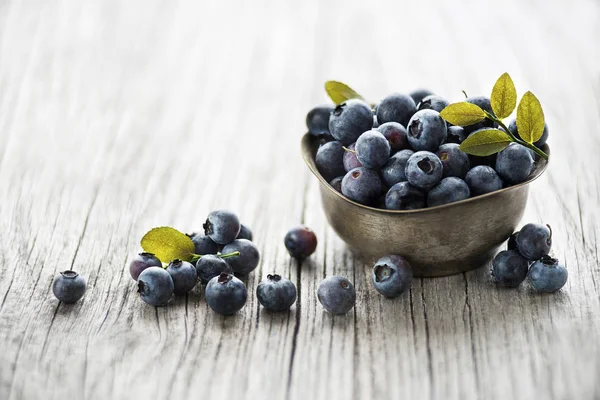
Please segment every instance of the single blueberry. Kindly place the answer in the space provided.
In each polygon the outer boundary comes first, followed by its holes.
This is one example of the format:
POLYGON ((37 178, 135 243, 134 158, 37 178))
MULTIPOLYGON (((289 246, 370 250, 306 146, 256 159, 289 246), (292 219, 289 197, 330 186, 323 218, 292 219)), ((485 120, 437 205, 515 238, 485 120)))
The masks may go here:
POLYGON ((76 302, 83 297, 86 289, 86 282, 85 278, 74 271, 70 270, 65 270, 67 271, 60 272, 55 278, 52 285, 53 293, 58 300, 64 303, 70 304, 76 302))
POLYGON ((405 149, 409 147, 406 130, 404 126, 396 122, 389 122, 379 126, 377 130, 382 133, 384 137, 388 140, 392 152, 394 152, 405 149))
POLYGON ((138 278, 138 292, 142 300, 147 303, 154 306, 159 306, 166 305, 174 292, 174 283, 172 277, 166 270, 161 267, 149 267, 142 272, 138 278))
POLYGON ((329 134, 329 122, 330 116, 334 109, 333 105, 322 105, 315 107, 309 111, 306 117, 306 124, 309 131, 312 135, 319 136, 326 134, 329 134))
POLYGON ((177 295, 182 295, 187 293, 193 289, 197 282, 198 278, 196 268, 191 263, 177 259, 175 259, 169 264, 166 270, 171 276, 174 286, 174 293, 177 295))
POLYGON ((439 147, 447 138, 447 128, 445 120, 440 115, 438 111, 424 109, 415 113, 410 120, 407 126, 407 135, 408 141, 412 148, 416 150, 436 151, 439 147))
POLYGON ((516 250, 505 250, 497 254, 492 263, 492 275, 495 281, 507 287, 515 288, 519 286, 526 278, 529 266, 527 260, 520 255, 516 250))
POLYGON ((446 142, 449 143, 455 143, 460 144, 466 139, 467 135, 463 127, 457 126, 448 126, 447 131, 447 137, 446 142))
POLYGON ((205 235, 209 236, 213 241, 221 245, 225 245, 233 241, 239 233, 241 227, 237 215, 229 211, 223 210, 217 210, 211 212, 208 216, 206 222, 202 225, 205 231, 205 235))
POLYGON ((341 143, 346 146, 356 141, 363 132, 370 130, 373 126, 373 112, 367 103, 361 100, 355 99, 351 99, 337 106, 332 113, 329 122, 329 131, 334 138, 341 143))
MULTIPOLYGON (((251 229, 247 226, 243 224, 240 224, 240 231, 237 236, 236 239, 246 239, 252 241, 253 237, 253 234, 251 229)), ((195 253, 198 254, 204 254, 202 253, 195 253)))
POLYGON ((237 239, 227 245, 221 250, 224 255, 238 251, 240 255, 224 258, 236 275, 246 275, 253 271, 257 267, 260 258, 260 254, 257 247, 250 241, 246 239, 237 239))
POLYGON ((394 298, 400 295, 410 289, 411 284, 413 277, 413 273, 412 268, 409 263, 404 257, 397 255, 389 255, 381 258, 377 261, 373 269, 372 275, 372 279, 375 289, 384 296, 390 298, 394 298))
POLYGON ((266 279, 261 282, 257 285, 256 293, 258 301, 268 310, 278 312, 289 310, 289 309, 297 299, 297 292, 296 287, 293 282, 286 278, 276 274, 269 274, 266 279))
POLYGON ((515 232, 509 237, 507 244, 507 250, 517 250, 518 252, 517 240, 517 236, 518 238, 519 231, 515 232))
POLYGON ((415 104, 419 104, 425 97, 435 94, 433 92, 427 89, 420 88, 413 91, 409 94, 412 99, 414 100, 415 104))
POLYGON ((341 186, 343 178, 343 176, 339 176, 330 181, 330 183, 329 184, 337 191, 341 193, 341 186))
POLYGON ((317 246, 317 238, 315 233, 311 229, 306 226, 301 225, 290 229, 286 234, 284 238, 284 244, 291 257, 302 260, 310 256, 315 250, 317 246))
POLYGON ((377 119, 380 125, 389 122, 397 122, 404 126, 405 126, 416 111, 416 105, 414 101, 410 96, 402 94, 393 94, 383 99, 377 106, 377 119))
POLYGON ((343 159, 343 163, 345 172, 341 175, 345 175, 345 173, 355 168, 363 166, 359 160, 358 161, 357 155, 355 149, 356 143, 352 143, 347 147, 347 151, 344 152, 343 159))
MULTIPOLYGON (((543 146, 547 141, 549 133, 548 132, 548 128, 546 122, 544 125, 543 133, 539 140, 533 143, 535 146, 539 148, 543 146)), ((518 128, 516 123, 516 119, 513 119, 509 124, 508 128, 512 133, 514 135, 522 139, 519 134, 518 132, 518 128)))
POLYGON ((452 176, 464 179, 464 178, 470 167, 469 157, 468 154, 460 150, 458 144, 452 143, 447 143, 441 145, 436 153, 443 165, 443 177, 448 177, 452 176))
POLYGON ((544 255, 541 259, 533 263, 529 270, 528 279, 533 288, 541 292, 552 293, 558 291, 565 285, 568 278, 568 271, 565 266, 559 263, 558 260, 547 255, 544 255))
POLYGON ((320 284, 317 291, 317 297, 319 301, 323 306, 325 310, 333 314, 345 314, 354 306, 356 299, 356 294, 353 284, 347 279, 340 276, 332 276, 323 280, 320 284))
POLYGON ((543 256, 549 254, 552 244, 552 231, 550 225, 545 225, 534 223, 529 223, 522 227, 516 240, 517 247, 522 256, 528 260, 533 261, 540 259, 543 256))
POLYGON ((211 279, 208 283, 205 290, 205 297, 206 301, 212 310, 223 315, 230 315, 234 314, 241 309, 245 305, 247 298, 247 291, 246 287, 242 281, 231 274, 224 272, 217 276, 211 279))
MULTIPOLYGON (((493 115, 495 115, 491 106, 490 98, 485 96, 475 96, 473 97, 469 97, 464 101, 474 104, 478 106, 485 111, 493 115)), ((477 130, 484 128, 492 128, 496 126, 496 123, 486 118, 482 121, 478 123, 464 127, 464 129, 467 135, 477 130)))
POLYGON ((391 187, 388 191, 385 198, 385 208, 392 210, 410 210, 424 208, 425 206, 425 193, 407 182, 399 182, 391 187))
POLYGON ((406 181, 406 176, 405 171, 408 160, 414 153, 412 150, 406 149, 398 152, 393 155, 386 163, 381 170, 381 176, 385 184, 391 187, 397 183, 404 181, 406 181))
POLYGON ((495 168, 500 177, 506 182, 513 184, 516 184, 525 181, 532 171, 534 164, 534 160, 529 149, 517 143, 512 143, 497 154, 495 168))
POLYGON ((469 187, 472 195, 476 196, 502 189, 502 181, 494 169, 488 166, 479 165, 470 169, 465 176, 465 181, 469 187))
POLYGON ((233 273, 233 271, 229 264, 222 258, 216 255, 209 254, 203 256, 197 261, 196 265, 196 269, 197 275, 200 280, 201 284, 206 284, 213 278, 223 272, 229 273, 233 273))
POLYGON ((440 96, 434 95, 429 95, 421 100, 421 102, 417 103, 417 110, 431 109, 435 111, 440 112, 446 107, 450 104, 448 100, 440 96))
POLYGON ((315 161, 317 168, 321 174, 326 180, 330 180, 345 173, 343 161, 344 154, 346 153, 341 143, 337 141, 333 141, 321 145, 318 150, 316 156, 315 161))
POLYGON ((357 140, 355 148, 356 150, 358 160, 365 168, 377 169, 381 168, 388 160, 390 156, 390 146, 388 141, 379 131, 371 130, 362 134, 357 140))
POLYGON ((194 249, 195 254, 201 255, 210 254, 217 254, 219 251, 219 245, 213 241, 210 237, 207 236, 203 233, 193 233, 187 235, 191 239, 194 244, 195 250, 194 249))
POLYGON ((424 190, 428 190, 435 186, 441 179, 443 174, 443 167, 441 162, 437 155, 428 151, 418 151, 409 158, 407 163, 405 172, 407 180, 412 185, 424 190))
POLYGON ((355 201, 362 204, 369 204, 379 196, 384 189, 379 176, 375 171, 363 167, 359 167, 351 170, 345 175, 342 181, 342 194, 351 200, 355 201))
POLYGON ((137 280, 142 271, 149 267, 154 266, 163 267, 161 262, 153 253, 142 252, 132 259, 129 266, 130 276, 135 280, 137 280))
POLYGON ((470 197, 470 190, 467 184, 461 179, 457 177, 448 177, 441 180, 439 184, 432 188, 427 195, 427 205, 430 207, 446 204, 466 199, 470 197))

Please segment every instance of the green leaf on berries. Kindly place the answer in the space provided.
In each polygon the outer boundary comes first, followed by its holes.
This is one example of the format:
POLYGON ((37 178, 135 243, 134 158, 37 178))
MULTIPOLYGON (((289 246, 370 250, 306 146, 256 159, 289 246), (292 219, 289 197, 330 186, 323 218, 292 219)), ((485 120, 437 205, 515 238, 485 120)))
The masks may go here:
POLYGON ((512 141, 511 137, 504 131, 497 129, 488 129, 477 131, 465 139, 460 146, 459 149, 466 153, 477 156, 488 156, 496 153, 507 147, 512 141))
POLYGON ((492 108, 496 117, 503 119, 509 116, 514 110, 516 106, 517 96, 516 89, 512 80, 508 73, 503 73, 494 85, 490 99, 492 108))
POLYGON ((523 96, 517 110, 517 116, 516 120, 519 136, 525 141, 529 143, 533 143, 539 140, 543 134, 544 126, 545 123, 543 111, 540 103, 534 94, 528 91, 523 96))
POLYGON ((350 99, 358 99, 365 100, 359 94, 347 85, 341 82, 335 81, 326 81, 325 84, 325 89, 327 93, 333 102, 337 105, 341 104, 350 99))
POLYGON ((195 250, 194 244, 188 236, 171 227, 158 227, 151 230, 145 234, 141 241, 141 245, 145 252, 153 253, 160 260, 164 263, 168 263, 175 259, 180 259, 186 261, 191 261, 195 250))
POLYGON ((466 102, 460 102, 458 103, 454 103, 449 105, 442 110, 440 114, 442 118, 453 125, 464 126, 472 125, 482 121, 486 118, 485 112, 478 106, 474 104, 466 102))

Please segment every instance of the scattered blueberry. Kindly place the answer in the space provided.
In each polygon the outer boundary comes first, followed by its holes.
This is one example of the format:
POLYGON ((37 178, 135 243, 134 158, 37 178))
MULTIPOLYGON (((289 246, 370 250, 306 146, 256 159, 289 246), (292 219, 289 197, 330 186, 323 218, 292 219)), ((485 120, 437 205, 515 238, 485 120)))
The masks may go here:
POLYGON ((317 246, 317 238, 315 233, 311 229, 306 226, 301 225, 290 229, 285 236, 284 241, 285 246, 291 257, 302 260, 310 256, 315 250, 317 246))
POLYGON ((149 267, 154 266, 162 267, 162 263, 154 254, 150 253, 142 252, 132 259, 129 266, 129 269, 132 279, 137 280, 142 271, 149 267))
POLYGON ((225 245, 235 240, 240 230, 240 223, 238 217, 232 212, 224 210, 217 210, 211 212, 203 226, 206 235, 210 237, 215 242, 222 245, 225 245))
POLYGON ((565 266, 559 263, 558 260, 547 255, 544 255, 541 259, 533 263, 528 274, 528 280, 533 288, 541 292, 551 293, 560 290, 565 285, 568 278, 568 271, 565 266))
POLYGON ((425 206, 425 194, 419 189, 406 182, 399 182, 390 188, 386 195, 385 202, 385 208, 392 210, 410 210, 424 208, 425 206))
POLYGON ((209 254, 203 256, 197 261, 196 265, 196 269, 197 275, 200 280, 201 284, 206 284, 214 277, 220 275, 221 272, 233 273, 233 271, 229 264, 222 258, 216 255, 209 254))
MULTIPOLYGON (((241 224, 240 227, 240 231, 237 236, 236 239, 246 239, 252 242, 253 238, 253 234, 251 230, 247 225, 241 224)), ((206 254, 204 253, 195 253, 198 254, 206 254)))
POLYGON ((393 298, 398 296, 405 292, 410 288, 413 277, 412 269, 406 258, 396 255, 389 255, 381 258, 375 264, 372 274, 372 279, 375 289, 384 296, 389 298, 393 298))
POLYGON ((407 134, 406 130, 404 126, 396 122, 389 122, 379 126, 377 130, 382 133, 384 137, 388 140, 392 153, 403 149, 407 149, 409 145, 408 144, 407 134))
POLYGON ((450 203, 466 199, 470 197, 470 190, 467 184, 461 179, 457 177, 448 177, 441 180, 439 184, 438 184, 429 191, 427 197, 427 203, 428 207, 432 207, 450 203))
POLYGON ((344 102, 336 107, 331 115, 329 123, 329 130, 331 135, 338 141, 347 146, 356 141, 363 132, 370 130, 373 126, 373 113, 368 104, 361 100, 355 99, 344 102))
POLYGON ((383 190, 383 187, 379 175, 373 170, 363 167, 359 167, 349 171, 344 177, 342 181, 342 194, 351 200, 355 201, 362 204, 368 204, 375 200, 380 195, 383 190))
POLYGON ((506 182, 513 184, 516 184, 525 181, 533 169, 534 161, 529 149, 517 143, 512 143, 497 154, 495 168, 500 177, 506 182))
POLYGON ((191 263, 177 259, 175 259, 169 264, 166 270, 172 277, 174 288, 174 293, 177 295, 187 294, 196 285, 198 278, 196 268, 191 263))
MULTIPOLYGON (((473 97, 468 97, 465 101, 476 105, 493 115, 495 115, 491 106, 490 98, 485 96, 475 96, 473 97)), ((469 134, 477 130, 484 128, 490 128, 495 127, 495 122, 492 121, 486 118, 486 119, 478 123, 468 126, 464 127, 465 133, 469 134)))
POLYGON ((337 141, 331 141, 320 146, 317 152, 315 160, 317 168, 321 174, 326 180, 330 180, 345 173, 343 161, 344 154, 346 153, 341 143, 337 141))
POLYGON ((402 94, 393 94, 383 99, 377 106, 377 119, 380 125, 389 122, 397 122, 404 126, 407 124, 411 117, 416 111, 416 105, 414 101, 410 96, 402 94))
POLYGON ((494 169, 488 166, 479 165, 470 169, 465 176, 465 181, 469 187, 472 195, 476 196, 502 189, 502 181, 494 169))
POLYGON ((441 144, 447 139, 447 127, 445 121, 437 111, 424 109, 415 113, 407 124, 407 135, 408 141, 413 149, 418 150, 436 151, 441 144))
POLYGON ((74 271, 70 270, 66 270, 58 274, 54 279, 52 288, 55 296, 61 302, 69 304, 74 303, 83 297, 86 289, 86 282, 85 278, 74 271))
POLYGON ((343 178, 343 176, 339 176, 330 181, 330 185, 337 191, 341 193, 341 186, 343 178))
MULTIPOLYGON (((539 148, 543 146, 547 141, 548 137, 548 128, 546 123, 545 122, 543 133, 540 139, 532 144, 539 148)), ((514 118, 509 124, 508 128, 513 134, 514 135, 520 138, 521 138, 518 132, 518 128, 516 124, 516 120, 514 118)))
POLYGON ((343 175, 350 170, 358 167, 362 167, 362 165, 358 159, 355 149, 356 143, 352 143, 346 148, 350 151, 345 151, 343 157, 343 164, 345 172, 341 175, 343 175))
POLYGON ((326 134, 329 134, 329 122, 330 116, 334 109, 334 107, 330 105, 323 105, 315 107, 309 111, 306 117, 306 124, 309 131, 312 135, 319 136, 326 134))
POLYGON ((492 263, 492 275, 495 281, 507 287, 515 288, 519 286, 526 278, 529 266, 527 260, 520 255, 516 250, 505 250, 497 254, 492 263))
POLYGON ((246 239, 237 239, 226 245, 222 250, 222 254, 229 254, 238 251, 240 255, 224 258, 236 275, 246 275, 254 270, 257 266, 259 262, 260 256, 258 249, 252 242, 246 239))
POLYGON ((517 247, 522 256, 528 260, 533 261, 540 259, 543 256, 549 254, 552 243, 552 233, 550 225, 545 225, 533 223, 529 223, 522 227, 516 240, 517 247))
POLYGON ((449 143, 455 143, 460 144, 466 139, 467 135, 463 127, 457 126, 448 126, 447 133, 447 137, 446 142, 449 143))
POLYGON ((507 249, 510 250, 517 250, 518 252, 517 239, 519 232, 517 231, 518 232, 514 232, 509 238, 507 245, 507 249))
POLYGON ((435 186, 442 179, 443 169, 441 161, 435 154, 428 151, 418 151, 409 158, 406 167, 406 173, 407 181, 414 186, 421 189, 428 190, 435 186))
POLYGON ((142 272, 138 278, 138 292, 142 300, 147 303, 154 306, 159 306, 166 305, 174 292, 174 283, 172 277, 166 270, 161 267, 149 267, 142 272))
POLYGON ((426 89, 416 89, 409 94, 412 99, 414 100, 415 104, 419 104, 425 97, 435 94, 431 91, 426 89))
POLYGON ((288 279, 276 274, 273 275, 269 274, 266 279, 259 283, 256 290, 256 293, 259 303, 268 310, 278 312, 285 311, 289 309, 296 300, 297 294, 296 286, 288 279))
POLYGON ((317 296, 319 301, 328 312, 335 314, 345 314, 354 306, 356 299, 356 295, 354 287, 348 279, 340 276, 332 276, 323 280, 319 286, 317 292, 317 296))
POLYGON ((390 156, 390 145, 387 139, 379 131, 373 130, 365 132, 357 139, 355 148, 356 150, 358 161, 365 167, 373 169, 379 169, 386 163, 390 156))
POLYGON ((450 104, 446 99, 440 96, 434 95, 429 95, 421 100, 421 102, 417 104, 417 110, 431 109, 435 111, 440 112, 446 107, 450 104))
POLYGON ((234 314, 238 311, 245 305, 247 298, 247 291, 246 287, 242 281, 231 274, 224 272, 217 276, 211 279, 208 283, 205 290, 205 297, 206 301, 212 310, 223 315, 230 315, 234 314))
POLYGON ((452 143, 447 143, 441 145, 436 153, 443 165, 443 177, 448 177, 452 176, 464 179, 464 178, 470 167, 469 157, 468 154, 460 150, 458 144, 452 143))
POLYGON ((210 254, 217 254, 219 251, 219 245, 213 241, 210 237, 207 236, 203 233, 193 233, 186 235, 191 238, 191 239, 194 244, 195 250, 194 249, 195 254, 201 255, 210 254))
POLYGON ((405 171, 408 160, 414 153, 412 150, 406 149, 398 152, 393 155, 386 163, 381 170, 381 176, 386 185, 391 186, 399 182, 406 181, 406 176, 405 171))

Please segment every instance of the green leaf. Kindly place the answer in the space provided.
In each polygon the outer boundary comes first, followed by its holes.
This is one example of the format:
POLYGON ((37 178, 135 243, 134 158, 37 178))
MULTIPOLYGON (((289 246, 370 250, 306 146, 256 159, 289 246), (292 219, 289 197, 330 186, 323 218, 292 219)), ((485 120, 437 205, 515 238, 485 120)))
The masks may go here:
POLYGON ((160 260, 165 264, 175 259, 180 259, 186 261, 191 261, 195 249, 194 244, 188 236, 171 227, 158 227, 151 230, 145 234, 141 241, 141 245, 145 252, 153 253, 160 260))
POLYGON ((519 135, 525 142, 532 143, 538 141, 542 136, 544 128, 544 114, 540 103, 534 94, 528 91, 523 96, 517 110, 517 116, 516 121, 519 135))
POLYGON ((490 100, 491 100, 491 106, 497 118, 503 119, 509 116, 514 110, 516 106, 517 96, 516 90, 513 81, 508 73, 504 73, 497 80, 493 88, 490 100))
POLYGON ((497 129, 488 129, 477 131, 465 139, 460 146, 459 149, 466 153, 478 156, 486 156, 497 153, 507 147, 512 141, 511 137, 504 131, 497 129))
POLYGON ((461 102, 455 103, 449 105, 442 110, 440 114, 442 118, 453 125, 464 126, 472 125, 485 119, 485 113, 480 107, 474 104, 466 102, 461 102))
POLYGON ((333 102, 337 105, 345 102, 350 99, 358 99, 365 100, 359 94, 347 85, 341 82, 335 81, 326 81, 325 84, 325 89, 327 93, 333 102))

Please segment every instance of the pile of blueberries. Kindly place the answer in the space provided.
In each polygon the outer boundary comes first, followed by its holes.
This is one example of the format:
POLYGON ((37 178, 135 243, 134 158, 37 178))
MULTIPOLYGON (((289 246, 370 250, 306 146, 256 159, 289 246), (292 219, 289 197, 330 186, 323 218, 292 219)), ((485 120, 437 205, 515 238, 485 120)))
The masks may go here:
MULTIPOLYGON (((327 105, 315 107, 307 114, 306 121, 309 132, 323 140, 316 154, 316 164, 319 171, 332 187, 349 199, 365 205, 394 210, 408 210, 441 205, 496 191, 504 187, 525 181, 533 170, 536 157, 534 151, 514 142, 497 154, 485 157, 469 155, 459 149, 459 145, 470 135, 479 130, 495 127, 495 122, 487 120, 465 127, 451 126, 439 114, 449 103, 446 99, 426 90, 416 90, 409 95, 393 94, 385 98, 372 109, 364 100, 352 99, 336 106, 327 105)), ((465 99, 493 115, 489 97, 477 96, 465 99)), ((535 145, 539 147, 546 143, 549 131, 545 125, 543 136, 535 145)), ((512 121, 508 127, 518 137, 516 122, 512 121)))
POLYGON ((549 225, 530 223, 523 226, 521 230, 512 234, 508 242, 508 249, 497 254, 492 263, 492 275, 497 282, 507 287, 516 288, 527 278, 531 286, 537 291, 549 293, 558 291, 565 285, 568 278, 568 270, 556 259, 549 255, 552 243, 552 231, 549 225))

